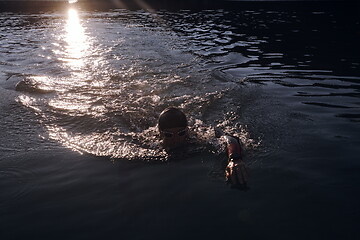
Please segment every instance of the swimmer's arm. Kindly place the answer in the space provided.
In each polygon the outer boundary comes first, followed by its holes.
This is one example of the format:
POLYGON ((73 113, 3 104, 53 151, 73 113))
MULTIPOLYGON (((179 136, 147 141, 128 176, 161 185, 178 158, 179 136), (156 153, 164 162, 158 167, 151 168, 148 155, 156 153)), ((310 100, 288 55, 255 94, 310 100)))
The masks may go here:
POLYGON ((235 187, 246 187, 246 185, 248 181, 248 171, 245 163, 243 159, 243 150, 239 139, 231 136, 224 136, 225 139, 227 144, 226 150, 228 157, 228 163, 226 169, 225 168, 226 181, 235 187), (230 153, 231 154, 237 157, 230 157, 230 153))
POLYGON ((248 181, 248 171, 245 162, 241 159, 239 160, 230 160, 225 170, 226 180, 228 182, 233 186, 237 186, 235 187, 241 186, 246 187, 246 185, 248 181))

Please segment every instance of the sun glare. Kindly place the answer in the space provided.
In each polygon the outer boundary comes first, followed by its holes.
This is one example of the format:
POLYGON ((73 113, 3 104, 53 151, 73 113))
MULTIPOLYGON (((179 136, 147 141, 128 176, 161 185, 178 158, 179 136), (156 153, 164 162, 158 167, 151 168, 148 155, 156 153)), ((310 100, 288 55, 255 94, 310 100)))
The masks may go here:
POLYGON ((88 44, 87 37, 85 34, 84 29, 81 23, 77 10, 71 8, 68 11, 68 17, 66 27, 66 34, 65 39, 67 43, 66 51, 68 56, 67 57, 67 61, 71 68, 74 68, 78 70, 84 65, 84 58, 86 54, 88 48, 88 44))
POLYGON ((78 2, 78 0, 69 0, 68 2, 71 4, 78 2))

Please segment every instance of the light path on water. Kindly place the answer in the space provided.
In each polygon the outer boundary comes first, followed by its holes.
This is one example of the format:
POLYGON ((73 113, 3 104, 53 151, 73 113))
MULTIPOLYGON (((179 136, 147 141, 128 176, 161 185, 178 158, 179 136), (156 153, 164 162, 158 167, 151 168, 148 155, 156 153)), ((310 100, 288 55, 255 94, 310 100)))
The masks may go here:
POLYGON ((0 16, 0 191, 0 237, 48 239, 66 239, 111 238, 118 237, 184 239, 193 236, 198 238, 217 239, 228 237, 283 239, 358 239, 359 161, 359 74, 358 20, 347 10, 345 16, 341 9, 308 11, 258 8, 241 10, 161 11, 154 12, 119 10, 89 11, 72 9, 32 13, 20 12, 2 12, 0 16), (248 192, 235 191, 224 184, 224 172, 211 148, 164 164, 143 164, 147 159, 162 162, 168 157, 159 147, 156 126, 158 114, 168 106, 182 107, 189 118, 192 133, 200 142, 216 146, 215 129, 240 136, 247 150, 246 160, 251 172, 248 192), (142 161, 123 161, 136 158, 142 161))
MULTIPOLYGON (((143 11, 133 12, 123 10, 106 13, 94 13, 80 12, 75 9, 69 9, 67 13, 55 17, 51 16, 46 28, 37 33, 45 38, 34 62, 37 67, 33 73, 26 73, 23 80, 17 84, 17 90, 25 93, 17 97, 22 104, 34 110, 47 129, 49 137, 73 149, 101 156, 130 159, 136 158, 166 160, 166 154, 159 145, 156 121, 159 113, 168 106, 181 107, 189 117, 195 135, 199 135, 205 141, 215 143, 215 127, 229 133, 239 135, 246 132, 236 119, 226 119, 241 106, 237 99, 233 100, 232 95, 236 96, 241 87, 242 78, 234 79, 209 64, 207 60, 192 54, 188 49, 189 43, 180 41, 178 36, 158 14, 143 11), (204 122, 204 115, 211 115, 208 123, 204 122)), ((242 63, 251 59, 235 53, 230 55, 230 60, 242 63)), ((243 140, 247 141, 244 135, 243 140)))

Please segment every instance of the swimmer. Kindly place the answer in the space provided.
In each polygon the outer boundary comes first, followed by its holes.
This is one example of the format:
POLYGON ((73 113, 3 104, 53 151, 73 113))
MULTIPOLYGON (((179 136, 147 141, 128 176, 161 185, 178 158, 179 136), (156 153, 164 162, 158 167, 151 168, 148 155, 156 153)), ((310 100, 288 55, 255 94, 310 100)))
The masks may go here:
MULTIPOLYGON (((188 122, 185 114, 181 110, 171 107, 164 110, 160 115, 158 121, 158 128, 162 142, 163 148, 167 151, 172 151, 184 147, 188 143, 189 137, 188 122)), ((226 135, 221 137, 223 137, 226 143, 226 151, 228 158, 227 166, 225 170, 226 181, 234 187, 246 187, 247 182, 248 178, 248 172, 245 163, 242 158, 242 151, 240 141, 237 137, 226 135)))
POLYGON ((187 119, 184 113, 178 109, 172 107, 164 110, 160 115, 158 121, 158 127, 160 134, 160 139, 161 137, 163 147, 168 151, 178 148, 186 144, 188 137, 188 124, 187 119))

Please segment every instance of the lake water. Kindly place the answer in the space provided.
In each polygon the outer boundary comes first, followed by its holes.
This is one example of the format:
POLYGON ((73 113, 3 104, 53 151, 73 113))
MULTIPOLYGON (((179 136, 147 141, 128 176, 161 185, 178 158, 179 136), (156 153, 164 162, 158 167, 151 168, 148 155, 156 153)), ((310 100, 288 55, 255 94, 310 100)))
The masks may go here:
POLYGON ((227 237, 250 239, 358 239, 359 233, 360 134, 360 23, 357 11, 346 8, 321 10, 308 8, 243 7, 202 10, 144 10, 65 8, 42 11, 1 11, 0 19, 0 239, 220 239, 227 237), (181 107, 188 116, 192 133, 205 148, 171 159, 160 149, 156 124, 159 113, 168 106, 181 107), (233 190, 225 184, 221 161, 215 153, 218 145, 215 134, 217 130, 239 136, 244 144, 247 162, 251 175, 248 191, 233 190))

